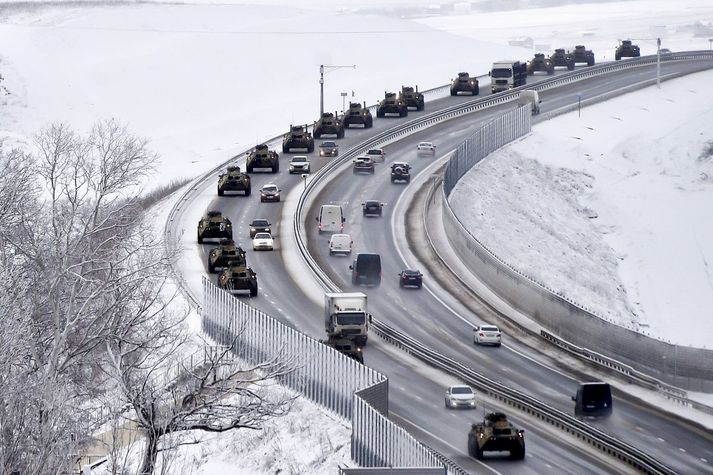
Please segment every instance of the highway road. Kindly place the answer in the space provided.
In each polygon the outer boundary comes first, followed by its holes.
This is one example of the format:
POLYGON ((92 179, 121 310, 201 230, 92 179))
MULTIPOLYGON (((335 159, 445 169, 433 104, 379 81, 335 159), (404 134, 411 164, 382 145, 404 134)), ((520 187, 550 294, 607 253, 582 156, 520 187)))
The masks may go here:
MULTIPOLYGON (((424 290, 399 289, 396 274, 406 266, 398 250, 407 247, 406 236, 394 234, 393 211, 409 185, 389 183, 389 163, 395 160, 410 162, 415 177, 465 140, 475 127, 502 111, 515 106, 511 103, 443 123, 384 147, 387 154, 386 164, 378 164, 375 175, 353 175, 349 167, 334 177, 315 200, 310 215, 315 216, 320 203, 341 203, 347 216, 346 230, 354 239, 356 252, 376 252, 382 256, 384 281, 380 287, 360 289, 369 295, 369 307, 375 317, 405 332, 434 349, 468 365, 487 376, 540 399, 564 411, 572 413, 571 396, 581 375, 568 371, 516 339, 516 331, 506 332, 502 348, 477 347, 472 344, 472 326, 481 321, 496 322, 486 309, 464 304, 458 289, 442 287, 427 273, 424 290), (361 201, 374 198, 387 203, 382 218, 362 218, 361 201), (438 145, 437 158, 416 156, 416 142, 429 139, 438 145)), ((290 154, 281 154, 281 171, 278 175, 253 173, 253 196, 215 197, 209 208, 221 210, 233 220, 236 240, 248 250, 248 263, 258 274, 260 294, 248 303, 316 338, 323 337, 322 307, 303 295, 299 286, 289 278, 284 266, 295 257, 278 252, 251 252, 247 224, 254 218, 266 218, 275 224, 276 247, 279 252, 284 227, 292 223, 281 222, 281 204, 259 202, 258 190, 264 183, 275 182, 285 193, 294 187, 304 186, 301 176, 286 173, 290 154)), ((374 337, 366 349, 366 363, 390 377, 390 410, 393 419, 409 428, 415 436, 472 472, 484 471, 484 465, 467 456, 465 440, 469 424, 481 415, 482 408, 474 412, 448 412, 443 406, 443 391, 453 380, 439 372, 422 367, 374 337)), ((643 404, 617 396, 613 418, 591 423, 652 455, 681 473, 713 473, 713 436, 643 404)), ((524 462, 513 462, 496 458, 484 462, 493 473, 622 473, 626 468, 605 456, 492 401, 483 401, 482 407, 512 413, 515 422, 526 430, 528 452, 524 462)), ((653 67, 643 67, 543 92, 542 114, 576 101, 578 92, 585 98, 652 77, 653 67)), ((308 246, 322 268, 345 290, 351 290, 349 258, 327 256, 328 235, 318 235, 315 227, 308 227, 308 246)), ((339 143, 342 152, 404 119, 375 119, 373 130, 351 129, 339 143)), ((410 118, 471 99, 467 97, 444 97, 427 103, 426 112, 410 112, 410 118)), ((686 64, 662 64, 662 74, 697 68, 686 64)), ((313 172, 329 160, 309 153, 313 172)), ((211 246, 203 245, 204 261, 211 246)), ((486 95, 488 88, 481 86, 481 92, 486 95)), ((215 188, 215 180, 205 186, 215 188)))

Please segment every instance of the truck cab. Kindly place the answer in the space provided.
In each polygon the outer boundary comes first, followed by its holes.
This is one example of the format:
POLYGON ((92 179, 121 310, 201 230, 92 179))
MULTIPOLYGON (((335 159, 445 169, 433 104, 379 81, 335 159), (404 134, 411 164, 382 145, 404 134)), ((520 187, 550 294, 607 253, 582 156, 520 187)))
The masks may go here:
POLYGON ((492 93, 500 92, 524 85, 526 84, 527 72, 527 64, 514 60, 502 60, 493 63, 492 68, 489 74, 491 78, 491 89, 492 93))

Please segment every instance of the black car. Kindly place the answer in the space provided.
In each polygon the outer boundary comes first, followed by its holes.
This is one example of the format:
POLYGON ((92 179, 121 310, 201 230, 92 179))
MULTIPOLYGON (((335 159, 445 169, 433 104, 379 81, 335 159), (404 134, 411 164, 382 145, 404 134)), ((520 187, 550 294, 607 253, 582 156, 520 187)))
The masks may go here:
POLYGON ((399 273, 399 287, 412 287, 421 288, 422 284, 423 274, 419 270, 405 269, 399 273))
POLYGON ((271 225, 268 220, 264 219, 255 219, 249 224, 250 228, 250 238, 254 238, 256 233, 262 232, 271 233, 271 225))
POLYGON ((362 205, 363 212, 363 216, 382 216, 382 211, 385 204, 376 200, 366 200, 362 205))

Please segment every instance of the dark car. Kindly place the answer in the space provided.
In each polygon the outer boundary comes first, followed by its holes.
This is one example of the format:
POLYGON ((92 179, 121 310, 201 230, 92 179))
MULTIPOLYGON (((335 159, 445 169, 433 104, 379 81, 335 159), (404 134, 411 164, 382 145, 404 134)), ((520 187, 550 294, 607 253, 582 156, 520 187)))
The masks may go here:
POLYGON ((405 269, 399 273, 399 287, 414 287, 421 288, 422 284, 423 274, 418 270, 409 269, 405 269))
POLYGON ((271 226, 268 220, 264 219, 255 219, 249 224, 250 228, 250 238, 254 238, 256 233, 261 232, 272 233, 271 226))
POLYGON ((363 216, 382 216, 383 206, 386 204, 377 200, 368 200, 362 203, 363 216))
POLYGON ((575 415, 579 417, 607 417, 611 415, 613 410, 613 405, 610 384, 602 382, 587 382, 579 384, 576 395, 571 398, 575 403, 575 415))
POLYGON ((373 254, 361 253, 356 256, 353 262, 354 263, 348 267, 352 270, 352 284, 357 285, 362 285, 375 286, 380 284, 381 280, 381 262, 379 254, 373 254))
POLYGON ((260 194, 260 198, 261 202, 280 202, 280 193, 281 191, 276 184, 267 184, 262 187, 260 194))
POLYGON ((374 162, 372 158, 368 156, 359 156, 353 160, 353 174, 362 173, 368 173, 373 174, 375 170, 374 166, 374 162))

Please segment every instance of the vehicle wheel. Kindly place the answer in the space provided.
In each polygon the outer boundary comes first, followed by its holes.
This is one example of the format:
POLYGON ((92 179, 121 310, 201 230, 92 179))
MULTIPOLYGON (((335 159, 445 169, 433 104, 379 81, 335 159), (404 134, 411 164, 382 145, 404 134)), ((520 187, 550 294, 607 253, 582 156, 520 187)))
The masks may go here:
POLYGON ((445 400, 445 407, 446 409, 450 409, 450 405, 448 400, 445 400))
POLYGON ((400 111, 399 114, 400 117, 406 117, 408 113, 407 109, 406 111, 400 111))
POLYGON ((314 144, 313 142, 309 144, 308 145, 307 149, 309 153, 312 153, 314 150, 314 144))
POLYGON ((479 445, 476 443, 474 448, 475 450, 475 454, 474 454, 476 459, 481 460, 483 459, 483 452, 479 445))
POLYGON ((317 131, 314 131, 313 136, 315 138, 321 138, 321 134, 319 130, 315 130, 317 131))
POLYGON ((288 153, 289 149, 289 148, 284 145, 283 144, 282 149, 283 153, 288 153))
POLYGON ((251 166, 247 166, 246 169, 247 172, 249 173, 253 173, 254 168, 251 166))
POLYGON ((278 197, 276 201, 279 202, 281 201, 280 197, 278 197))
POLYGON ((567 65, 568 71, 569 69, 571 71, 575 69, 575 64, 573 63, 571 63, 567 65))
POLYGON ((258 288, 255 286, 250 289, 250 296, 252 297, 256 297, 258 294, 258 288))
POLYGON ((209 260, 208 263, 208 267, 209 273, 215 273, 215 267, 213 263, 209 260))
POLYGON ((475 90, 473 94, 474 95, 479 95, 479 86, 476 86, 475 90))
POLYGON ((476 456, 475 455, 475 444, 471 437, 469 437, 468 440, 468 455, 472 457, 476 456))
POLYGON ((588 66, 593 66, 595 64, 595 60, 593 59, 592 59, 588 61, 588 66))
POLYGON ((373 125, 373 120, 370 116, 365 123, 365 128, 371 128, 373 125))
POLYGON ((502 346, 501 345, 501 343, 497 343, 493 346, 498 347, 502 346))
POLYGON ((548 69, 547 74, 549 75, 553 75, 554 73, 554 68, 550 68, 552 69, 548 69))
POLYGON ((308 166, 307 171, 306 169, 307 174, 310 174, 311 172, 311 166, 308 166))
POLYGON ((384 117, 384 113, 381 111, 377 110, 377 114, 376 112, 377 118, 382 118, 384 117))
POLYGON ((197 240, 199 244, 202 244, 203 243, 203 239, 200 234, 199 232, 197 235, 197 240))
POLYGON ((450 90, 450 95, 453 96, 457 96, 457 91, 456 91, 453 89, 450 90))
POLYGON ((330 248, 329 252, 329 256, 332 256, 333 254, 333 252, 330 248))
POLYGON ((245 196, 250 196, 251 192, 251 186, 248 186, 245 190, 245 196))
POLYGON ((279 171, 279 164, 277 164, 272 167, 272 173, 278 173, 279 171))
POLYGON ((618 61, 621 59, 621 56, 618 54, 615 55, 615 60, 618 61))
POLYGON ((266 202, 265 201, 265 198, 261 196, 260 201, 262 203, 266 202))
POLYGON ((404 285, 402 281, 399 281, 399 287, 402 288, 404 287, 404 285))
POLYGON ((418 289, 422 288, 422 282, 420 282, 417 284, 417 288, 420 288, 418 289))
POLYGON ((406 180, 407 185, 409 182, 410 184, 410 178, 409 176, 406 180))
POLYGON ((337 138, 344 138, 345 134, 344 127, 337 132, 337 138))
POLYGON ((224 191, 222 190, 218 187, 218 188, 217 192, 218 196, 224 196, 224 191))
POLYGON ((421 105, 417 106, 417 110, 420 111, 424 111, 425 107, 425 104, 419 104, 421 105))

